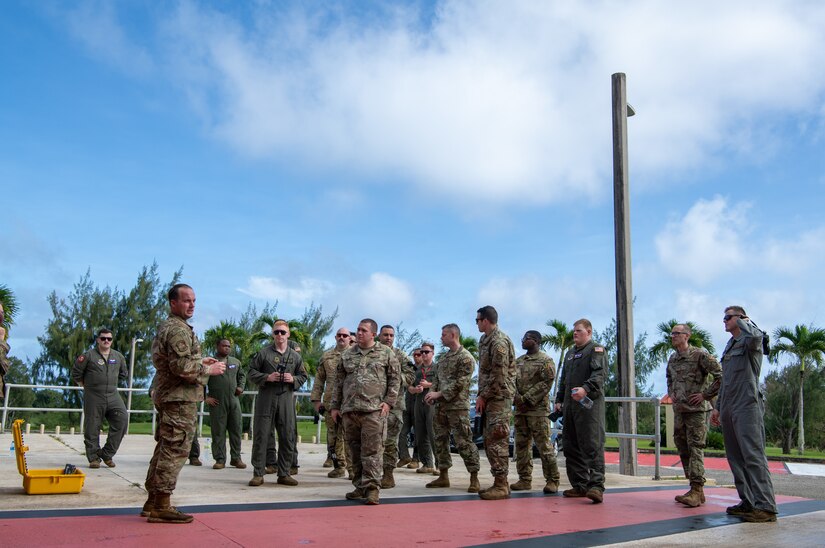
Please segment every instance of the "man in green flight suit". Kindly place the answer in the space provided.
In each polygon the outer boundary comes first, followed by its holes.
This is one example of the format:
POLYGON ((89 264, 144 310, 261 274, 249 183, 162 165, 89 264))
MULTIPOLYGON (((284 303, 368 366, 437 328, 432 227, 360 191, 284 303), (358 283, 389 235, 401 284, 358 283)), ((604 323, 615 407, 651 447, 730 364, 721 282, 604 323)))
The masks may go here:
POLYGON ((574 347, 566 352, 563 368, 563 376, 560 380, 555 402, 555 411, 563 410, 564 424, 562 435, 567 475, 572 487, 562 493, 566 497, 587 497, 595 503, 601 503, 603 499, 605 475, 604 450, 605 438, 605 419, 604 382, 607 375, 607 363, 605 348, 592 340, 592 323, 586 319, 580 319, 574 323, 573 335, 574 347))
POLYGON ((242 424, 240 403, 238 397, 243 393, 246 376, 239 360, 229 355, 232 344, 229 339, 224 338, 218 342, 216 358, 226 364, 226 369, 223 374, 210 377, 207 387, 208 393, 205 400, 209 407, 212 442, 211 447, 214 460, 213 469, 225 469, 226 457, 226 434, 228 429, 230 448, 230 465, 243 470, 248 466, 241 460, 241 446, 242 424))
POLYGON ((110 329, 101 329, 96 338, 96 346, 78 357, 72 369, 72 380, 84 389, 84 441, 87 457, 91 468, 100 468, 101 458, 108 467, 116 467, 113 458, 119 447, 127 428, 128 418, 126 407, 117 390, 119 381, 127 381, 128 371, 124 356, 112 348, 113 335, 110 329), (104 417, 110 425, 106 443, 101 450, 99 443, 100 430, 104 417))

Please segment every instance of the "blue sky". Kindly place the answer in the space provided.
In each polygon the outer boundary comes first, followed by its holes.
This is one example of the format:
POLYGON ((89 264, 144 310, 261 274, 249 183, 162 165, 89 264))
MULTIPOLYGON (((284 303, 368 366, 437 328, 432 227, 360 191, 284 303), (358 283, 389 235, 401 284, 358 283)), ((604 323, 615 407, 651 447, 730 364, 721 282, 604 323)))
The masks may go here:
POLYGON ((799 323, 824 324, 820 273, 825 265, 825 71, 825 6, 818 2, 566 3, 504 2, 375 3, 368 10, 351 3, 258 2, 148 2, 6 3, 0 25, 0 200, 6 224, 0 244, 0 281, 16 291, 23 311, 9 339, 17 356, 34 358, 49 314, 45 296, 54 289, 63 296, 88 268, 97 284, 130 287, 141 267, 157 260, 165 280, 180 266, 198 294, 197 330, 240 314, 249 303, 279 302, 279 315, 296 317, 311 301, 340 312, 340 324, 353 326, 364 316, 414 329, 436 340, 441 325, 454 321, 473 334, 475 309, 487 303, 498 307, 502 326, 514 339, 552 319, 590 318, 599 330, 615 315, 610 90, 612 72, 627 73, 628 99, 638 113, 628 123, 636 332, 654 333, 656 323, 676 317, 710 329, 719 347, 727 340, 720 321, 724 306, 739 302, 766 329, 799 323))

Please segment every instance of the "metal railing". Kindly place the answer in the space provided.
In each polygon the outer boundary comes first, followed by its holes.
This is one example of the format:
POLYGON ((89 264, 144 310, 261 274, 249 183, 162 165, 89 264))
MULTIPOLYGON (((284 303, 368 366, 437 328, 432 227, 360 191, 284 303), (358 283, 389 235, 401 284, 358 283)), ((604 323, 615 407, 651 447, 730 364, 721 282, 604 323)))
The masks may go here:
MULTIPOLYGON (((36 390, 44 389, 66 391, 72 391, 85 390, 81 387, 77 386, 45 385, 19 384, 10 383, 5 385, 5 396, 2 403, 2 418, 0 422, 0 434, 5 431, 9 411, 48 412, 80 413, 80 430, 82 434, 85 415, 84 408, 63 407, 59 408, 27 407, 9 406, 9 395, 12 388, 26 388, 36 390)), ((130 418, 134 414, 152 414, 152 432, 154 433, 156 425, 157 410, 153 407, 149 409, 132 409, 127 406, 127 412, 130 418)), ((202 435, 204 417, 209 415, 208 409, 204 411, 205 402, 201 402, 199 406, 197 435, 202 435)), ((149 393, 149 388, 118 388, 117 391, 123 393, 149 393)), ((242 393, 239 397, 251 395, 253 397, 252 408, 254 410, 258 392, 257 390, 249 390, 242 393)), ((321 443, 321 426, 323 419, 322 416, 316 426, 316 443, 321 443)), ((293 394, 297 402, 298 398, 310 398, 310 392, 297 392, 293 394)), ((254 413, 242 413, 242 418, 250 418, 250 432, 254 423, 254 413)), ((297 420, 313 420, 314 416, 298 415, 297 420)))
POLYGON ((661 438, 661 427, 660 423, 661 417, 661 403, 658 397, 604 397, 606 403, 652 403, 654 406, 654 434, 605 433, 605 437, 609 437, 625 439, 648 440, 654 441, 654 447, 655 461, 654 480, 660 480, 660 460, 661 438))

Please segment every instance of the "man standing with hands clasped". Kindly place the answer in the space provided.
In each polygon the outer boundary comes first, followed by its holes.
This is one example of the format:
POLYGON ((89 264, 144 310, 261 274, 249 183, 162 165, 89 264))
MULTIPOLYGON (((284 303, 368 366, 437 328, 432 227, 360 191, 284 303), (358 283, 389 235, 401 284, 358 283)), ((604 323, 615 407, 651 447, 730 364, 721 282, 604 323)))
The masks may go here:
POLYGON ((231 466, 244 470, 247 466, 241 459, 242 418, 239 397, 243 393, 246 376, 238 359, 229 356, 232 344, 229 339, 224 338, 217 343, 217 359, 226 362, 226 370, 222 375, 212 376, 208 382, 208 394, 205 401, 209 405, 210 423, 212 438, 211 450, 215 462, 212 469, 225 469, 226 457, 226 435, 228 430, 229 435, 231 466))
POLYGON ((259 390, 254 413, 253 447, 252 452, 253 477, 248 484, 253 487, 263 485, 266 466, 266 456, 274 426, 280 443, 277 453, 277 484, 295 487, 299 483, 291 476, 290 471, 295 458, 297 441, 294 391, 299 389, 308 377, 300 354, 288 345, 289 327, 285 320, 277 320, 273 325, 273 343, 259 351, 251 360, 248 374, 249 380, 259 386, 259 390))
POLYGON ((344 431, 352 462, 354 491, 345 494, 348 500, 365 499, 366 504, 379 505, 379 492, 383 469, 383 457, 387 418, 399 397, 400 379, 400 367, 392 350, 374 339, 379 326, 374 320, 367 318, 359 323, 356 333, 357 344, 341 354, 336 374, 336 389, 333 395, 331 413, 333 421, 343 421, 344 431))
POLYGON ((147 521, 154 523, 188 523, 193 521, 193 516, 180 512, 170 504, 170 497, 176 486, 177 478, 189 454, 196 427, 197 405, 204 398, 204 388, 209 376, 222 374, 225 370, 225 364, 211 357, 202 358, 199 341, 187 321, 193 316, 195 308, 195 294, 192 288, 185 284, 175 284, 168 293, 170 312, 169 318, 162 323, 152 344, 152 361, 157 371, 154 380, 153 400, 158 413, 158 420, 155 438, 157 442, 149 467, 145 484, 149 496, 140 515, 149 516, 147 521))

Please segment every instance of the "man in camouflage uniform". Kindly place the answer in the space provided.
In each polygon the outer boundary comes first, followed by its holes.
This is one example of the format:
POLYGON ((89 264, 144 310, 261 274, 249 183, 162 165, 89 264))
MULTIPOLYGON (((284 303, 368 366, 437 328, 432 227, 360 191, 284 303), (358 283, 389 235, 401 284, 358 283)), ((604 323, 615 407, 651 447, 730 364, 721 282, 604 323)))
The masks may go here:
POLYGON ((592 341, 592 323, 585 318, 574 322, 573 336, 574 346, 565 355, 562 377, 559 382, 555 406, 556 411, 563 410, 564 424, 562 433, 567 475, 572 487, 562 493, 566 497, 588 497, 594 504, 603 502, 605 471, 604 457, 605 425, 604 381, 607 375, 607 361, 604 347, 592 341), (583 402, 585 397, 591 400, 592 406, 588 409, 583 402))
POLYGON ((540 350, 541 334, 537 331, 531 330, 526 332, 522 340, 522 348, 528 352, 516 360, 516 392, 514 396, 515 416, 515 454, 519 480, 509 487, 514 491, 532 489, 533 454, 532 449, 534 439, 540 456, 545 484, 543 491, 546 495, 558 492, 560 476, 553 445, 550 440, 550 422, 548 417, 550 402, 549 395, 555 376, 555 363, 549 356, 540 350))
POLYGON ((721 383, 722 372, 718 361, 704 349, 689 345, 689 339, 692 332, 687 324, 676 324, 671 330, 671 343, 676 351, 669 357, 666 373, 668 393, 672 401, 675 422, 674 427, 674 439, 686 477, 690 482, 691 489, 683 495, 676 496, 675 500, 689 507, 696 507, 705 502, 703 487, 705 483, 703 459, 703 451, 706 441, 708 417, 711 407, 711 401, 718 393, 721 383))
POLYGON ((402 349, 394 347, 395 329, 390 325, 385 325, 380 328, 379 341, 392 350, 399 364, 400 381, 399 394, 396 405, 390 412, 387 418, 387 429, 384 445, 383 468, 383 476, 381 482, 381 489, 393 488, 395 484, 393 471, 395 467, 398 454, 398 441, 403 422, 403 416, 406 410, 406 401, 402 394, 407 392, 406 388, 412 383, 415 375, 415 370, 409 358, 402 349))
MULTIPOLYGON (((408 444, 410 432, 414 430, 415 412, 415 394, 410 392, 411 385, 402 390, 402 392, 399 396, 405 398, 405 410, 403 414, 403 423, 402 428, 399 434, 398 446, 399 450, 399 459, 395 467, 406 467, 412 469, 417 469, 420 463, 418 454, 417 445, 414 444, 412 458, 411 458, 408 444)), ((423 362, 420 348, 416 348, 412 353, 413 361, 413 380, 423 362)))
POLYGON ((10 362, 8 358, 10 347, 6 340, 5 318, 5 314, 2 302, 0 302, 0 400, 5 399, 5 390, 4 379, 10 368, 10 362))
POLYGON ((101 458, 108 467, 115 467, 113 457, 117 451, 126 432, 128 421, 127 409, 117 390, 119 381, 125 382, 128 378, 128 369, 124 356, 112 348, 113 335, 110 329, 101 329, 96 338, 96 346, 80 355, 73 366, 71 376, 77 385, 83 387, 84 413, 84 441, 87 457, 91 468, 99 468, 101 458), (104 418, 110 424, 106 443, 101 451, 99 441, 100 431, 104 418))
POLYGON ((336 387, 332 401, 332 420, 342 422, 352 462, 354 491, 345 494, 348 500, 365 499, 367 504, 374 505, 379 504, 380 483, 383 466, 383 455, 387 416, 395 405, 399 395, 400 377, 400 367, 392 350, 379 342, 374 341, 378 326, 374 320, 364 319, 359 324, 356 334, 357 344, 341 354, 336 375, 336 387))
POLYGON ((253 477, 249 482, 250 487, 263 485, 268 450, 273 423, 280 443, 277 452, 277 484, 295 487, 298 483, 290 473, 294 463, 297 440, 294 392, 303 385, 308 377, 300 354, 288 346, 289 328, 287 322, 278 319, 273 326, 273 343, 262 349, 252 358, 247 378, 259 387, 254 414, 253 443, 252 455, 253 477))
POLYGON ((221 375, 211 377, 208 382, 208 394, 205 400, 209 407, 210 423, 212 439, 211 447, 214 460, 213 469, 225 469, 226 457, 226 435, 228 430, 230 447, 230 466, 244 470, 247 466, 241 459, 242 418, 239 397, 244 391, 246 376, 239 360, 229 355, 232 344, 230 340, 225 338, 218 341, 216 358, 226 363, 226 371, 221 375))
POLYGON ((455 324, 448 324, 442 327, 441 342, 449 350, 438 362, 432 388, 425 397, 425 404, 435 405, 433 420, 435 453, 439 468, 439 477, 425 486, 429 488, 450 487, 448 471, 452 464, 450 452, 450 434, 452 434, 457 448, 471 477, 468 492, 477 493, 480 489, 478 474, 480 467, 478 450, 473 440, 473 434, 469 419, 469 393, 475 362, 470 352, 460 344, 460 328, 455 324))
POLYGON ((342 424, 331 419, 331 406, 333 393, 336 386, 336 376, 338 363, 342 352, 348 349, 351 335, 349 329, 341 327, 336 334, 336 346, 324 353, 318 364, 316 375, 311 397, 316 413, 323 413, 327 431, 328 458, 323 467, 334 467, 332 456, 336 456, 338 466, 328 473, 329 478, 342 478, 351 467, 348 462, 342 424))
POLYGON ((513 399, 515 392, 515 352, 512 342, 508 336, 497 328, 498 314, 494 307, 487 305, 477 311, 476 323, 479 331, 483 333, 479 342, 479 384, 475 410, 483 416, 484 446, 494 480, 494 485, 479 492, 480 497, 485 500, 496 500, 510 497, 510 491, 507 477, 509 469, 509 438, 513 399))
POLYGON ((225 364, 211 357, 202 357, 199 342, 192 328, 186 321, 193 316, 195 307, 195 294, 192 288, 185 284, 176 284, 169 290, 170 316, 160 326, 152 345, 152 361, 156 371, 154 382, 153 401, 159 415, 155 436, 157 443, 147 473, 145 486, 149 496, 140 515, 148 515, 148 521, 154 523, 188 523, 194 520, 192 516, 180 512, 170 504, 170 497, 176 485, 178 475, 188 456, 196 428, 197 406, 204 396, 204 388, 209 376, 222 374, 225 370, 225 364))

